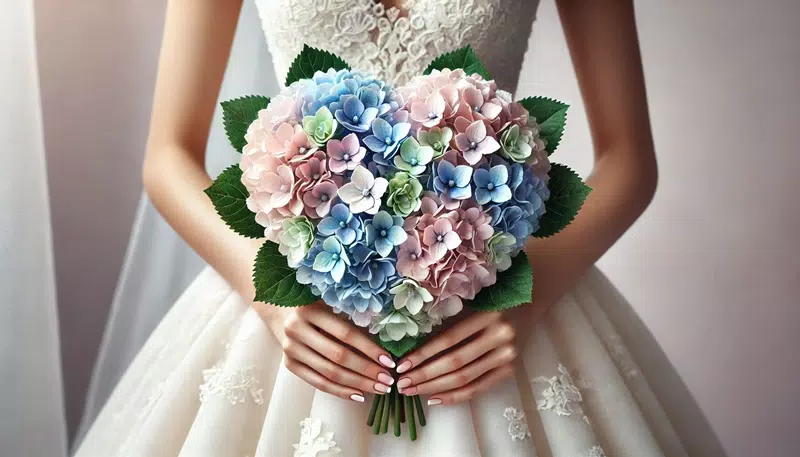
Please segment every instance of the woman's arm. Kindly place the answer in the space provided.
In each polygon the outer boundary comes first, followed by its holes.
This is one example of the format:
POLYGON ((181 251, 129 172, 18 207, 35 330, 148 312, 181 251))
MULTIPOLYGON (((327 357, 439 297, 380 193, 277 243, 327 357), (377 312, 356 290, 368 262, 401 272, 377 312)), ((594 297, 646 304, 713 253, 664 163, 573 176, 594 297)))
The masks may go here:
MULTIPOLYGON (((241 0, 169 0, 168 5, 149 137, 143 172, 144 185, 153 203, 170 225, 243 297, 250 299, 255 293, 251 277, 255 257, 263 240, 251 240, 238 235, 226 226, 203 191, 212 183, 205 170, 205 152, 209 130, 241 6, 241 0)), ((348 323, 334 317, 328 307, 311 306, 300 309, 281 309, 258 302, 252 304, 284 347, 287 368, 322 391, 363 402, 363 392, 385 392, 393 380, 379 362, 390 367, 394 365, 387 353, 348 323), (340 344, 342 340, 363 353, 365 357, 340 344)))
MULTIPOLYGON (((536 276, 533 298, 536 315, 544 312, 571 288, 590 266, 599 259, 645 210, 654 195, 657 179, 657 168, 651 132, 632 0, 556 0, 587 113, 595 150, 595 165, 587 182, 593 189, 575 220, 556 236, 544 239, 531 239, 525 248, 536 276)), ((412 370, 397 382, 406 394, 432 394, 432 403, 455 403, 471 398, 511 373, 514 352, 507 349, 510 326, 494 316, 490 319, 479 313, 449 329, 401 361, 399 367, 412 370), (427 360, 459 344, 467 338, 475 339, 426 365, 427 360)))

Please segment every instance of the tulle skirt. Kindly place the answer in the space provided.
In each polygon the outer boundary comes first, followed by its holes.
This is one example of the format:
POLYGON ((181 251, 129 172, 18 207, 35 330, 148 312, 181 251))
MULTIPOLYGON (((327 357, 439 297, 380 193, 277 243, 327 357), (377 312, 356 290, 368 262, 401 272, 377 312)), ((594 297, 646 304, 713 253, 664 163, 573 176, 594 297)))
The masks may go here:
POLYGON ((687 456, 686 447, 675 425, 687 418, 670 417, 648 378, 680 382, 669 364, 652 362, 665 359, 655 344, 638 341, 625 345, 623 327, 614 322, 624 320, 619 311, 622 298, 595 268, 530 331, 518 335, 519 364, 515 377, 493 387, 489 392, 463 405, 426 407, 427 426, 419 429, 417 441, 388 434, 375 436, 365 424, 371 398, 364 404, 345 400, 317 391, 285 369, 281 348, 257 314, 209 267, 200 274, 170 310, 127 371, 77 451, 76 457, 185 457, 324 457, 335 455, 350 457, 514 457, 687 456), (652 352, 636 358, 636 348, 652 352))

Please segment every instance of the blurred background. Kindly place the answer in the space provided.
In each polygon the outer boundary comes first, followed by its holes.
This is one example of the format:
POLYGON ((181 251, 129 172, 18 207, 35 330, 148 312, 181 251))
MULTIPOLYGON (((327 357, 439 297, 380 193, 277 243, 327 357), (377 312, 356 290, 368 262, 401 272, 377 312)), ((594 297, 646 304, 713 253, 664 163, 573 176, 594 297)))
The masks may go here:
MULTIPOLYGON (((73 0, 67 8, 60 0, 11 0, 0 19, 0 315, 0 456, 64 456, 69 442, 84 432, 141 344, 203 264, 164 223, 142 195, 141 172, 165 6, 165 0, 73 0)), ((796 415, 800 404, 800 362, 798 332, 800 328, 800 214, 792 186, 800 169, 796 130, 800 117, 800 1, 680 0, 670 2, 638 0, 637 18, 661 178, 656 198, 644 216, 599 262, 600 267, 631 303, 679 373, 731 457, 795 456, 800 445, 796 415)), ((572 103, 568 127, 558 158, 585 175, 591 170, 591 142, 570 60, 552 0, 543 0, 529 45, 516 98, 543 93, 572 103)), ((246 1, 221 99, 248 92, 274 93, 278 90, 254 6, 246 1)), ((211 136, 209 172, 214 175, 233 159, 219 129, 211 136)))

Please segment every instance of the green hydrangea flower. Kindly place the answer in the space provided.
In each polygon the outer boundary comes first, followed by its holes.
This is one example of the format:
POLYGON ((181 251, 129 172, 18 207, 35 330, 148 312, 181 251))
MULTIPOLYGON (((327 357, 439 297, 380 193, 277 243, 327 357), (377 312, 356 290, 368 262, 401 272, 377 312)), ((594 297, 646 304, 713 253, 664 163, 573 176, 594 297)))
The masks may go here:
POLYGON ((419 144, 423 146, 429 146, 434 150, 433 159, 440 157, 446 152, 453 137, 453 131, 447 127, 440 128, 435 126, 428 131, 419 131, 418 136, 419 144))
POLYGON ((393 210, 396 215, 404 217, 419 209, 421 205, 420 197, 423 190, 422 184, 414 177, 405 172, 396 172, 389 182, 387 205, 393 210))
POLYGON ((516 244, 516 239, 512 234, 501 232, 496 232, 487 242, 487 257, 489 261, 496 266, 498 273, 507 270, 512 264, 511 252, 516 244))
POLYGON ((305 116, 303 119, 303 128, 309 138, 310 142, 316 146, 321 147, 325 145, 327 141, 333 137, 337 129, 338 124, 333 115, 328 108, 323 106, 318 110, 314 116, 305 116))
POLYGON ((302 260, 305 258, 314 240, 314 227, 308 218, 304 216, 298 216, 290 219, 285 219, 282 223, 282 229, 279 238, 279 252, 287 258, 288 267, 297 268, 302 260))
POLYGON ((521 134, 519 126, 515 124, 502 133, 501 138, 501 148, 499 152, 502 156, 514 162, 523 163, 531 156, 532 150, 531 146, 521 134))
POLYGON ((434 154, 433 148, 429 146, 421 146, 419 142, 411 136, 404 141, 400 147, 400 153, 394 157, 394 163, 397 168, 414 176, 418 176, 425 172, 427 164, 432 161, 434 154))

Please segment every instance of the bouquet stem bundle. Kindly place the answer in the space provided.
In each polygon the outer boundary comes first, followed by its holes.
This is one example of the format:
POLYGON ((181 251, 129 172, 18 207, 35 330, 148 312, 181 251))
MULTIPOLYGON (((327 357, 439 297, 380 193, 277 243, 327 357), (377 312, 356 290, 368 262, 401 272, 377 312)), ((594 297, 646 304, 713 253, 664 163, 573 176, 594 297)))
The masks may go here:
POLYGON ((394 390, 387 394, 374 396, 367 422, 367 426, 372 427, 375 435, 388 433, 390 418, 393 422, 394 435, 398 437, 401 436, 401 424, 407 421, 410 439, 413 441, 417 439, 417 417, 421 426, 426 426, 426 421, 420 397, 418 395, 414 396, 406 396, 394 390))

